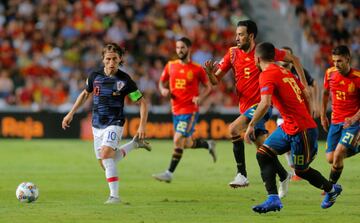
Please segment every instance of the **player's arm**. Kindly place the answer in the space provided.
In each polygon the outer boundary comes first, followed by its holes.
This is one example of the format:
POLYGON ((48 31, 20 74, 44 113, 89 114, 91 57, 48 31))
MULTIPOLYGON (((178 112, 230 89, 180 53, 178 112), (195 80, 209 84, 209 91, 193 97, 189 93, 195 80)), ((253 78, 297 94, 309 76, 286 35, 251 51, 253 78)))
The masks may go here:
POLYGON ((291 62, 293 65, 296 71, 299 76, 299 78, 301 82, 305 88, 308 88, 308 86, 305 75, 303 67, 298 57, 285 51, 285 55, 283 60, 287 62, 291 62))
POLYGON ((199 96, 193 98, 193 103, 199 106, 210 93, 212 88, 210 84, 208 83, 207 83, 203 85, 204 87, 204 89, 200 92, 199 96))
POLYGON ((148 117, 148 108, 146 99, 143 97, 142 97, 138 100, 137 104, 138 103, 140 107, 140 121, 138 130, 137 135, 140 139, 144 139, 146 135, 145 136, 146 129, 146 125, 148 117))
POLYGON ((345 122, 343 128, 345 129, 349 127, 355 123, 360 120, 360 108, 355 115, 351 117, 345 119, 345 122))
POLYGON ((160 80, 158 85, 160 92, 163 97, 165 97, 169 96, 170 92, 169 86, 169 82, 167 80, 166 82, 161 80, 160 80))
POLYGON ((140 121, 137 133, 134 137, 138 137, 140 139, 144 139, 145 137, 146 126, 148 115, 148 108, 146 100, 143 96, 141 92, 137 88, 135 83, 133 82, 129 82, 132 83, 132 87, 133 91, 132 92, 128 94, 128 96, 132 102, 136 102, 140 107, 140 121))
POLYGON ((84 89, 77 98, 73 106, 66 116, 63 119, 62 123, 62 127, 64 130, 69 127, 70 127, 70 124, 73 118, 73 116, 76 112, 86 101, 92 94, 92 91, 91 93, 84 89))
POLYGON ((310 87, 310 93, 312 98, 313 106, 313 111, 312 116, 315 118, 319 117, 320 113, 320 107, 318 101, 319 96, 318 95, 318 85, 316 81, 314 79, 312 83, 309 87, 310 87))
POLYGON ((256 138, 254 137, 255 131, 255 126, 264 116, 267 112, 271 105, 271 99, 272 95, 268 94, 264 94, 266 95, 261 95, 261 100, 257 107, 257 108, 254 113, 253 117, 249 124, 245 134, 245 142, 252 144, 251 143, 251 138, 256 138))
POLYGON ((327 116, 326 117, 328 103, 329 101, 329 90, 325 89, 324 89, 322 94, 322 98, 321 109, 320 114, 321 124, 323 128, 326 132, 328 131, 329 123, 327 116))
POLYGON ((296 71, 299 76, 300 81, 304 87, 303 92, 304 96, 309 100, 308 103, 308 108, 311 115, 313 111, 313 101, 311 97, 309 87, 307 83, 303 67, 298 57, 285 51, 285 55, 283 60, 292 63, 296 71))
POLYGON ((217 85, 222 78, 225 74, 221 69, 217 69, 218 65, 218 63, 213 61, 214 60, 209 60, 207 61, 206 61, 204 65, 205 65, 204 69, 208 77, 211 84, 213 85, 217 85))

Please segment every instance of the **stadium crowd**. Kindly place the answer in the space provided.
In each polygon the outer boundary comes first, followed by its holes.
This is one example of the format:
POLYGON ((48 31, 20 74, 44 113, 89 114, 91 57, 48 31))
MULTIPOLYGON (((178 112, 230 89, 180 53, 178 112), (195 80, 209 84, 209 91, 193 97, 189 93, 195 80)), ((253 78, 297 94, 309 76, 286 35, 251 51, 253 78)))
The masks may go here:
POLYGON ((295 13, 299 20, 299 25, 303 28, 305 40, 301 44, 302 50, 309 52, 309 55, 314 55, 315 64, 320 67, 322 71, 331 66, 331 51, 335 46, 342 45, 348 45, 352 53, 352 66, 358 68, 360 64, 360 2, 352 0, 289 0, 295 7, 295 13))
MULTIPOLYGON (((160 105, 169 102, 160 97, 157 88, 157 84, 165 62, 170 58, 175 58, 175 48, 173 40, 185 35, 192 39, 194 43, 193 60, 201 64, 207 59, 221 57, 225 51, 233 42, 233 28, 238 20, 245 18, 238 0, 229 1, 219 0, 204 1, 188 0, 169 1, 165 0, 126 0, 122 1, 104 0, 83 0, 79 1, 63 0, 13 0, 0 2, 0 98, 2 106, 17 105, 38 110, 67 109, 69 104, 73 103, 79 93, 84 87, 85 80, 91 69, 100 63, 99 53, 105 42, 114 42, 120 44, 127 50, 125 63, 123 69, 132 74, 140 89, 150 100, 152 105, 160 105)), ((232 88, 232 80, 229 74, 229 79, 221 86, 222 92, 215 91, 206 103, 209 107, 215 103, 221 103, 229 106, 236 105, 236 97, 232 88)))
MULTIPOLYGON (((66 111, 84 87, 85 80, 91 69, 102 61, 99 55, 104 42, 116 42, 127 49, 123 70, 131 74, 152 105, 167 105, 168 100, 161 98, 157 88, 158 81, 166 61, 170 58, 176 58, 173 40, 186 35, 193 41, 192 59, 201 65, 210 58, 221 59, 228 47, 234 44, 234 28, 239 20, 248 18, 242 9, 241 1, 235 0, 125 0, 121 1, 109 0, 12 0, 0 2, 0 108, 14 105, 35 110, 55 110, 66 111)), ((331 47, 340 43, 345 43, 350 46, 353 53, 359 55, 360 46, 359 8, 348 1, 337 0, 331 1, 291 0, 307 39, 306 46, 316 54, 316 62, 319 66, 328 67, 331 47)), ((212 94, 205 103, 205 109, 217 104, 227 107, 237 106, 237 99, 233 87, 234 83, 232 75, 226 75, 225 81, 212 94)), ((353 62, 353 67, 358 67, 360 56, 356 56, 353 62)))

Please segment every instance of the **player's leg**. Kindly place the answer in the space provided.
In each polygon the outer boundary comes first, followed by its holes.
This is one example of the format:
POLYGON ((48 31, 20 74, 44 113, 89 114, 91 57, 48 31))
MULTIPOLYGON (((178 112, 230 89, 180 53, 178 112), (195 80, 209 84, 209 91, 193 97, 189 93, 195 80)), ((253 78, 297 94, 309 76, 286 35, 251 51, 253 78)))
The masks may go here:
MULTIPOLYGON (((286 170, 280 162, 277 156, 275 158, 274 156, 276 168, 276 172, 279 177, 280 182, 279 185, 279 194, 280 198, 284 197, 287 193, 290 180, 291 180, 292 174, 286 170)), ((272 114, 272 109, 270 108, 267 112, 267 114, 256 124, 255 129, 255 144, 258 148, 263 144, 265 140, 268 135, 268 131, 265 127, 265 123, 269 120, 272 114)), ((248 118, 252 118, 253 114, 253 113, 247 114, 249 113, 245 113, 245 115, 248 115, 248 118)))
POLYGON ((102 137, 102 135, 103 133, 101 129, 93 128, 92 127, 93 133, 93 137, 94 151, 97 161, 98 159, 99 164, 104 171, 105 169, 102 163, 101 156, 102 137))
POLYGON ((185 135, 186 139, 185 138, 185 143, 184 148, 199 149, 205 149, 209 151, 209 153, 212 157, 214 162, 216 162, 217 157, 216 154, 216 146, 215 141, 211 140, 205 140, 201 138, 195 139, 192 138, 198 118, 198 113, 196 113, 195 118, 195 120, 189 123, 190 127, 189 126, 188 130, 185 135))
POLYGON ((261 176, 265 186, 268 195, 268 199, 261 204, 254 206, 253 209, 256 212, 261 213, 265 213, 271 211, 275 211, 279 210, 283 207, 279 197, 276 184, 277 164, 276 165, 277 154, 281 154, 285 152, 289 149, 288 143, 283 136, 285 135, 281 128, 278 127, 265 141, 263 145, 258 148, 256 156, 260 169, 261 176))
POLYGON ((119 126, 109 126, 104 129, 103 128, 101 137, 102 139, 100 156, 105 172, 106 179, 108 183, 110 191, 109 199, 104 203, 109 204, 117 203, 120 201, 119 194, 119 178, 116 163, 114 158, 120 142, 122 136, 123 128, 119 126))
POLYGON ((134 137, 132 140, 125 144, 121 145, 119 149, 117 150, 116 151, 115 156, 114 158, 116 163, 117 163, 125 157, 128 153, 134 149, 138 149, 142 148, 150 152, 152 149, 150 143, 146 142, 148 141, 138 139, 137 137, 134 137))
POLYGON ((174 148, 172 156, 168 169, 164 172, 156 174, 151 175, 157 180, 169 183, 172 181, 173 175, 182 157, 183 151, 184 150, 185 138, 181 133, 177 132, 175 132, 173 140, 174 142, 174 148))
POLYGON ((243 137, 242 135, 245 131, 247 127, 247 125, 249 121, 247 117, 243 115, 241 115, 229 125, 229 130, 231 138, 232 138, 233 150, 234 157, 237 165, 237 174, 234 179, 234 180, 229 183, 229 187, 230 186, 234 188, 248 186, 249 182, 247 178, 246 166, 245 159, 245 153, 244 149, 245 149, 243 137))
POLYGON ((342 125, 340 125, 341 127, 341 136, 336 147, 333 157, 333 161, 330 174, 329 179, 333 184, 337 183, 337 182, 341 175, 344 165, 344 159, 350 154, 352 154, 347 151, 353 151, 354 154, 356 150, 356 141, 357 141, 356 137, 358 133, 359 129, 359 124, 357 123, 353 125, 346 129, 342 129, 342 125))
POLYGON ((293 155, 293 159, 294 163, 295 171, 297 175, 306 180, 313 186, 325 191, 326 195, 324 200, 321 205, 322 208, 326 208, 331 207, 335 203, 336 197, 340 194, 342 190, 340 185, 334 184, 334 185, 324 177, 321 173, 314 169, 309 166, 315 157, 317 153, 318 146, 317 141, 318 132, 316 128, 312 128, 301 132, 294 136, 291 136, 291 151, 293 155))
POLYGON ((331 124, 328 132, 326 144, 326 160, 331 164, 333 163, 334 155, 335 150, 340 139, 341 135, 341 125, 337 125, 331 124))
POLYGON ((165 172, 151 175, 157 180, 169 183, 172 181, 173 175, 174 172, 176 168, 182 157, 183 152, 185 144, 185 140, 187 136, 188 128, 192 127, 191 126, 191 121, 192 123, 195 119, 195 115, 197 114, 193 113, 195 114, 175 115, 173 117, 174 131, 175 131, 173 139, 173 147, 174 147, 172 156, 169 167, 165 172))

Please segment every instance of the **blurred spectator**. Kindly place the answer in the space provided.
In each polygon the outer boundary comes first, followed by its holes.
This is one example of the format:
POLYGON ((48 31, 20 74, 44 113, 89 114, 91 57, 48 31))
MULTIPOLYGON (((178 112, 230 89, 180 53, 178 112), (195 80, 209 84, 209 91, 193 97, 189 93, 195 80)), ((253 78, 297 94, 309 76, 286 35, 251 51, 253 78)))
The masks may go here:
POLYGON ((302 50, 307 52, 307 55, 315 55, 315 63, 321 68, 323 73, 325 69, 331 65, 331 49, 338 45, 348 45, 352 52, 352 66, 357 67, 359 66, 360 54, 359 44, 360 40, 360 27, 359 29, 360 21, 360 13, 358 1, 338 0, 333 1, 295 0, 290 1, 295 7, 295 12, 299 19, 300 25, 303 28, 305 39, 302 44, 302 50))
MULTIPOLYGON (((83 0, 79 1, 67 0, 52 1, 44 0, 5 0, 0 2, 0 91, 2 96, 10 94, 11 100, 5 100, 7 104, 22 106, 31 109, 42 110, 66 109, 75 99, 84 86, 84 82, 93 67, 97 66, 101 61, 99 54, 105 42, 115 42, 125 47, 129 53, 125 54, 125 65, 121 68, 132 74, 139 87, 154 105, 161 105, 169 103, 160 97, 157 88, 157 84, 164 65, 164 61, 174 57, 174 39, 183 36, 187 36, 193 40, 193 60, 201 64, 209 58, 219 58, 229 46, 234 45, 233 29, 238 20, 247 18, 242 9, 240 1, 236 0, 210 0, 206 1, 190 0, 125 0, 121 1, 111 0, 83 0)), ((221 87, 217 100, 209 103, 209 107, 217 104, 236 105, 236 100, 229 99, 229 89, 221 87)), ((356 25, 350 18, 357 16, 348 14, 343 24, 356 30, 356 25)), ((233 80, 229 80, 228 86, 232 86, 233 80)), ((352 48, 360 48, 356 44, 352 48)))

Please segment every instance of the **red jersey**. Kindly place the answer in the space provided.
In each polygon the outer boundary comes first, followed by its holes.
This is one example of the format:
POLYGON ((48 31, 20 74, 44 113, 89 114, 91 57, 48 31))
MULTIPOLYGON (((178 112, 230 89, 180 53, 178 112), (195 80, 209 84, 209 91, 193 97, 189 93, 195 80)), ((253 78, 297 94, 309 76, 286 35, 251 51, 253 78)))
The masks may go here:
POLYGON ((199 83, 206 85, 208 82, 207 76, 204 69, 198 64, 191 62, 184 64, 179 60, 174 60, 167 63, 163 71, 161 76, 160 81, 165 82, 169 81, 169 85, 171 96, 172 110, 175 115, 184 114, 188 114, 199 111, 199 107, 192 102, 193 97, 199 96, 199 83))
MULTIPOLYGON (((237 47, 231 47, 225 55, 221 61, 219 65, 219 69, 224 72, 228 72, 231 67, 235 75, 236 89, 237 94, 239 99, 239 103, 240 113, 245 113, 245 111, 254 105, 260 103, 259 78, 260 72, 255 63, 254 57, 255 51, 255 47, 251 52, 247 53, 237 47)), ((286 52, 281 50, 275 49, 275 60, 280 61, 284 59, 286 52)))
POLYGON ((272 95, 272 101, 274 105, 279 111, 285 122, 280 127, 289 135, 293 135, 297 133, 306 129, 312 128, 316 128, 317 126, 315 122, 312 118, 308 111, 302 91, 304 87, 298 79, 294 77, 292 73, 285 69, 275 64, 271 64, 265 71, 261 72, 259 80, 260 89, 261 95, 272 95))
POLYGON ((342 75, 337 71, 335 67, 331 67, 326 71, 324 79, 324 89, 329 90, 331 94, 332 102, 332 123, 336 124, 344 122, 346 117, 351 117, 356 114, 360 107, 360 71, 355 69, 351 69, 350 74, 346 77, 342 75))

